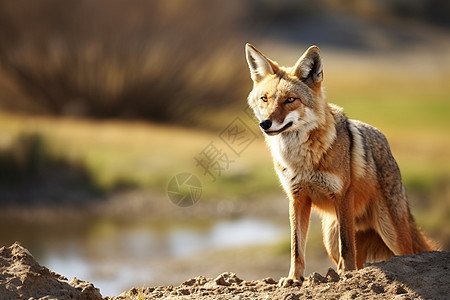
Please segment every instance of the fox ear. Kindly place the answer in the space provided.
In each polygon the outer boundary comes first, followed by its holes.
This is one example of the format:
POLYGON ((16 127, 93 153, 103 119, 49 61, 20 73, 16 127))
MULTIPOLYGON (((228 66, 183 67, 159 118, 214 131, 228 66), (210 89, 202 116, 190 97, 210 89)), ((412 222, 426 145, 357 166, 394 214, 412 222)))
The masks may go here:
POLYGON ((319 48, 315 46, 311 46, 300 58, 295 65, 292 70, 291 74, 296 76, 307 85, 312 88, 319 87, 323 79, 323 72, 322 61, 319 48))
POLYGON ((252 79, 255 83, 259 82, 263 79, 268 75, 274 74, 279 68, 277 64, 269 59, 265 56, 253 46, 247 43, 246 46, 246 57, 249 67, 251 74, 252 79))

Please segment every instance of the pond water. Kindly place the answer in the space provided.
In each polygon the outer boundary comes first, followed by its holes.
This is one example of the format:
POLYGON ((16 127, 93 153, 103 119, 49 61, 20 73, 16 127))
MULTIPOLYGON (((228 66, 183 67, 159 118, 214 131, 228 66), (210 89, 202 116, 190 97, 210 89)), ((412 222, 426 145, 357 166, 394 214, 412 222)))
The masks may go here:
MULTIPOLYGON (((245 246, 269 244, 278 242, 289 233, 286 227, 267 220, 248 218, 230 220, 220 220, 203 224, 180 223, 163 225, 149 224, 121 224, 105 221, 100 222, 82 234, 77 235, 61 236, 52 240, 47 239, 38 244, 33 244, 29 249, 41 265, 45 265, 50 269, 69 278, 75 277, 91 282, 100 289, 103 296, 117 295, 124 291, 136 286, 148 286, 159 274, 152 273, 152 266, 164 260, 188 257, 206 251, 228 249, 245 246)), ((23 246, 28 247, 26 241, 22 241, 23 246)))

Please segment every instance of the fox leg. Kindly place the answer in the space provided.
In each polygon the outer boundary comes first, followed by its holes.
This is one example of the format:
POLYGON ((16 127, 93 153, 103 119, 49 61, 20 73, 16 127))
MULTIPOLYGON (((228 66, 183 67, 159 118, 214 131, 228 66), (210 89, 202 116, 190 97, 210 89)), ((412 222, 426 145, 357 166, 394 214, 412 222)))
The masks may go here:
POLYGON ((337 203, 336 211, 339 227, 339 251, 340 255, 338 263, 337 268, 339 272, 347 271, 356 269, 356 255, 355 232, 355 217, 353 211, 353 196, 351 193, 347 193, 346 197, 342 197, 341 199, 336 198, 337 203))
POLYGON ((306 197, 297 197, 299 198, 290 199, 289 207, 291 234, 291 258, 290 271, 288 277, 280 279, 279 286, 288 286, 294 283, 300 284, 304 281, 305 257, 304 255, 310 215, 311 209, 311 200, 306 197))
POLYGON ((367 259, 367 250, 369 246, 369 233, 367 232, 356 232, 355 236, 356 248, 356 257, 357 269, 359 269, 363 268, 363 266, 367 259))

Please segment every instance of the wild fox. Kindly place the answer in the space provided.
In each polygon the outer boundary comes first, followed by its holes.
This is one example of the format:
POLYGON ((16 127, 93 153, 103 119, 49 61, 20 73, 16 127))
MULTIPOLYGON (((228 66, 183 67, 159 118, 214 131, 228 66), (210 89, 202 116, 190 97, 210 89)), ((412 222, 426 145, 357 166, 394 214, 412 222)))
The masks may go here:
POLYGON ((362 122, 348 119, 340 107, 327 103, 322 89, 323 65, 319 49, 315 46, 310 47, 292 68, 282 67, 265 56, 252 45, 246 44, 246 56, 254 86, 248 97, 248 102, 258 119, 273 157, 275 168, 284 189, 288 195, 291 232, 291 262, 289 276, 280 280, 279 285, 302 284, 305 265, 304 253, 311 208, 315 208, 322 217, 323 241, 329 256, 335 263, 339 272, 362 268, 364 262, 385 260, 394 255, 410 254, 434 249, 433 245, 417 227, 410 212, 405 189, 402 183, 399 169, 385 137, 378 129, 362 122))

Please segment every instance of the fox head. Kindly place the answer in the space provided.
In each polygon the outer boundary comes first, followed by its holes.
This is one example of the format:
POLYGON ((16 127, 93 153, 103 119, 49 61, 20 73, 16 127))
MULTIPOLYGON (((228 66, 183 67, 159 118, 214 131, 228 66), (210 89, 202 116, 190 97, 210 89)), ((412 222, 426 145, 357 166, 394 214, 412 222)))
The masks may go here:
POLYGON ((319 49, 315 46, 310 47, 300 58, 294 66, 290 68, 282 67, 268 58, 250 44, 246 44, 246 56, 253 82, 253 90, 249 93, 248 101, 260 123, 261 130, 266 134, 271 136, 290 131, 302 131, 306 133, 318 127, 323 115, 325 103, 322 91, 323 67, 319 49))

